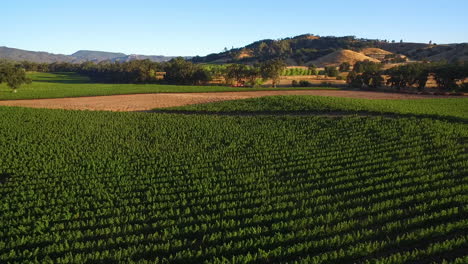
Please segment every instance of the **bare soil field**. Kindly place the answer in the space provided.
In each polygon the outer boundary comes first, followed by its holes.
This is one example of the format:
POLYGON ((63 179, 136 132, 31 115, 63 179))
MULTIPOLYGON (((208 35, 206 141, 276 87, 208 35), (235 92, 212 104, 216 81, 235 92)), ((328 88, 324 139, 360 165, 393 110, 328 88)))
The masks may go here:
POLYGON ((364 91, 324 90, 290 90, 286 91, 262 91, 240 92, 193 93, 166 93, 146 94, 122 95, 68 98, 46 99, 22 100, 12 100, 0 101, 0 105, 5 106, 15 106, 37 108, 59 109, 80 110, 111 111, 141 111, 150 110, 156 108, 161 108, 213 102, 231 100, 280 95, 303 95, 326 96, 369 99, 416 99, 439 98, 453 98, 453 96, 443 96, 421 95, 375 92, 364 91))

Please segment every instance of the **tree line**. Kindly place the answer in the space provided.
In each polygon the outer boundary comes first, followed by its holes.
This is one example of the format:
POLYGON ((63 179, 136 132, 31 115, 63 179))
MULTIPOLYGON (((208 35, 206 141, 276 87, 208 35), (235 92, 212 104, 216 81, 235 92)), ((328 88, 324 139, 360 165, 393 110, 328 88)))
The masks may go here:
POLYGON ((468 84, 466 81, 468 77, 468 62, 449 63, 443 62, 421 63, 411 63, 395 67, 386 70, 382 70, 383 64, 367 61, 363 61, 356 63, 347 78, 347 82, 351 87, 362 88, 377 88, 385 85, 393 87, 398 90, 409 87, 414 87, 421 91, 425 89, 429 78, 433 78, 436 82, 439 89, 445 91, 451 91, 468 92, 468 84))
POLYGON ((227 84, 238 85, 244 85, 255 86, 260 84, 267 79, 271 79, 274 87, 276 86, 286 65, 283 60, 275 59, 271 60, 251 66, 240 64, 220 65, 222 66, 206 65, 193 63, 180 57, 167 62, 152 62, 149 60, 136 60, 128 62, 102 62, 98 63, 90 62, 85 62, 80 64, 66 63, 68 62, 45 64, 46 63, 23 62, 19 64, 27 71, 52 72, 75 72, 89 77, 91 81, 101 83, 158 83, 171 84, 194 85, 205 85, 216 77, 221 77, 225 79, 227 84))
MULTIPOLYGON (((193 63, 182 58, 176 58, 170 61, 159 63, 146 60, 138 60, 126 62, 87 62, 76 64, 64 62, 48 64, 44 63, 24 62, 16 63, 5 61, 0 61, 0 83, 4 82, 14 90, 24 83, 30 82, 26 75, 26 71, 51 72, 75 72, 89 77, 91 81, 101 83, 152 83, 194 85, 204 85, 216 78, 223 78, 227 84, 238 86, 258 86, 268 79, 272 81, 272 85, 276 87, 286 66, 285 62, 279 58, 252 65, 237 64, 221 65, 206 65, 193 63)), ((446 91, 468 91, 468 86, 465 80, 468 76, 468 62, 446 63, 442 62, 432 63, 412 63, 392 68, 387 70, 383 70, 383 64, 367 61, 356 62, 353 67, 348 63, 344 63, 337 67, 327 67, 321 72, 313 65, 309 67, 310 72, 339 78, 339 72, 349 72, 347 82, 351 87, 364 88, 374 88, 387 85, 400 90, 405 87, 416 87, 419 91, 423 91, 430 76, 436 81, 439 89, 446 91)))

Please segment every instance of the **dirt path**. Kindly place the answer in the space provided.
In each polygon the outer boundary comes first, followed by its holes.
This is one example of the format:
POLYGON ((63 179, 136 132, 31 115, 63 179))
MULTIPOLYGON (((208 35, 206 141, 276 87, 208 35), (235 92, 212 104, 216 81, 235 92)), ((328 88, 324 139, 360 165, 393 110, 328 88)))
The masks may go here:
POLYGON ((454 98, 449 96, 414 95, 406 94, 359 91, 327 90, 285 90, 281 91, 266 91, 232 92, 200 93, 166 93, 144 94, 85 97, 68 98, 46 99, 22 100, 10 100, 0 101, 0 105, 7 106, 16 106, 38 108, 60 109, 83 110, 125 111, 143 111, 158 108, 170 107, 221 101, 279 95, 305 95, 328 96, 354 98, 375 99, 415 99, 438 98, 454 98))

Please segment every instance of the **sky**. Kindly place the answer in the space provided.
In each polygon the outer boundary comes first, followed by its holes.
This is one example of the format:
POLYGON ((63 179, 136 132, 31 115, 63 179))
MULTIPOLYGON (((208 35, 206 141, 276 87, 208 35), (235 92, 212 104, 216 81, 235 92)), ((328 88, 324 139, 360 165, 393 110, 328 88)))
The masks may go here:
POLYGON ((426 43, 431 40, 437 44, 468 42, 468 0, 391 0, 337 0, 333 1, 299 0, 292 1, 262 0, 195 0, 191 1, 171 0, 122 0, 0 0, 0 45, 14 48, 63 54, 71 54, 79 50, 94 50, 151 55, 182 56, 204 55, 220 52, 225 48, 241 47, 261 39, 279 39, 309 33, 322 36, 345 36, 352 35, 363 38, 397 40, 402 39, 406 42, 421 42, 426 43))

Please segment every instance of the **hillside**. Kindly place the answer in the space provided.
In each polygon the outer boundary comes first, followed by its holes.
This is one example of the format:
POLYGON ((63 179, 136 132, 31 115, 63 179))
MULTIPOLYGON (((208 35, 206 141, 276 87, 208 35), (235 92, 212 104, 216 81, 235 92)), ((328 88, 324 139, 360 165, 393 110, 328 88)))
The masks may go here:
MULTIPOLYGON (((148 59, 155 62, 159 62, 168 61, 174 58, 174 56, 142 55, 129 55, 122 53, 118 53, 101 51, 81 50, 76 52, 71 55, 53 54, 54 53, 30 51, 6 47, 0 47, 0 59, 5 59, 15 61, 29 61, 39 63, 68 62, 75 63, 79 63, 87 61, 99 62, 108 60, 111 61, 127 61, 148 59)), ((185 57, 188 59, 191 57, 185 57)))
POLYGON ((309 65, 318 60, 326 64, 336 64, 337 61, 326 62, 322 57, 332 54, 337 51, 344 50, 348 50, 361 53, 364 56, 383 61, 387 55, 394 55, 393 58, 402 58, 412 60, 430 60, 435 61, 446 60, 451 62, 455 60, 467 60, 468 52, 468 44, 457 44, 439 45, 419 43, 392 43, 387 41, 368 39, 359 39, 353 36, 336 37, 332 36, 323 37, 309 34, 288 38, 276 40, 268 39, 254 42, 244 47, 234 49, 201 57, 192 58, 194 62, 205 63, 235 63, 252 64, 271 59, 280 58, 286 61, 288 65, 309 65))
POLYGON ((334 66, 339 66, 341 63, 346 62, 350 64, 350 65, 354 65, 356 62, 361 61, 368 60, 374 62, 380 62, 379 60, 365 55, 361 53, 352 51, 350 50, 339 50, 319 58, 319 59, 315 60, 310 63, 319 67, 334 66))

